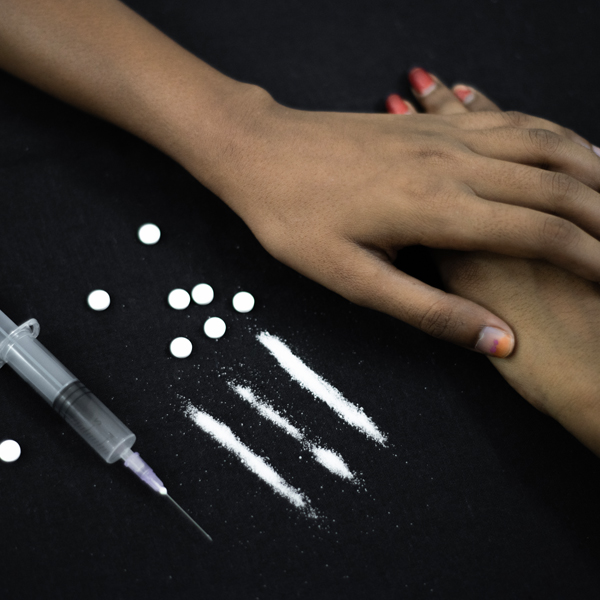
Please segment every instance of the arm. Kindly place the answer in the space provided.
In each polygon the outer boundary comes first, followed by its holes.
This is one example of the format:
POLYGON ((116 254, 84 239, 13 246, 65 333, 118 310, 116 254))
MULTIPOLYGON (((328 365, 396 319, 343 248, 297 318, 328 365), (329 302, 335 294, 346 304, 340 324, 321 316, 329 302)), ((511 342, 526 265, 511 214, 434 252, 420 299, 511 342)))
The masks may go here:
POLYGON ((200 61, 116 0, 0 0, 0 67, 81 108, 114 123, 163 150, 220 197, 247 223, 264 247, 279 260, 356 303, 388 313, 438 337, 496 356, 510 354, 514 339, 508 323, 477 303, 426 285, 394 268, 393 261, 401 247, 420 244, 436 248, 493 251, 519 257, 545 258, 587 279, 600 280, 600 229, 600 162, 580 136, 548 121, 518 114, 414 115, 391 121, 388 116, 297 111, 277 104, 264 89, 231 80, 200 61), (558 178, 539 167, 548 163, 560 174, 558 178), (490 344, 499 337, 501 345, 490 344))
POLYGON ((193 164, 195 172, 208 184, 231 137, 241 136, 246 113, 259 97, 269 95, 258 87, 241 83, 223 75, 188 52, 117 0, 0 0, 0 67, 70 104, 113 123, 152 144, 185 166, 193 164))

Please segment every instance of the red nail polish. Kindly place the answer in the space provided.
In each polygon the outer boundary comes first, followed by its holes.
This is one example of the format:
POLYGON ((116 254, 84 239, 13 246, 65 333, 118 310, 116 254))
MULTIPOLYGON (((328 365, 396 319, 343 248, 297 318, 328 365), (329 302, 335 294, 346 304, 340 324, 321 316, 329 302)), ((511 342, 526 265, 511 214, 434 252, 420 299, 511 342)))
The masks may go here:
POLYGON ((415 68, 410 71, 408 76, 411 85, 420 96, 425 96, 432 92, 436 88, 436 83, 431 76, 431 75, 421 68, 415 68))
POLYGON ((409 107, 406 103, 400 96, 396 94, 392 94, 387 98, 386 103, 386 109, 388 113, 393 114, 406 114, 411 111, 409 107))
POLYGON ((466 86, 462 85, 458 85, 453 88, 453 92, 458 99, 466 105, 474 99, 474 95, 472 91, 466 86))

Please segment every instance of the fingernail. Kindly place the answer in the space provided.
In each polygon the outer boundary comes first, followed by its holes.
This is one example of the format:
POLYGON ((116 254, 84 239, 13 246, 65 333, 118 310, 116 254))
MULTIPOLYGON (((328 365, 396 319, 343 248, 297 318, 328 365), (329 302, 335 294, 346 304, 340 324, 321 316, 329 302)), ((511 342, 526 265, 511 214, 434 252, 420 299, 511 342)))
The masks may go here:
POLYGON ((482 329, 478 340, 475 346, 475 350, 488 355, 503 358, 507 356, 512 352, 514 345, 514 336, 498 328, 487 326, 482 329))
POLYGON ((386 109, 388 113, 393 114, 406 114, 410 112, 410 107, 406 103, 400 96, 396 94, 392 94, 387 98, 386 103, 386 109))
POLYGON ((592 149, 594 153, 600 157, 600 148, 593 145, 592 144, 592 149))
POLYGON ((433 92, 437 85, 431 75, 421 68, 415 68, 410 71, 408 76, 411 85, 421 98, 426 96, 433 92))
POLYGON ((464 85, 457 85, 453 88, 453 92, 457 97, 463 104, 468 104, 473 101, 474 97, 473 91, 468 87, 464 85))

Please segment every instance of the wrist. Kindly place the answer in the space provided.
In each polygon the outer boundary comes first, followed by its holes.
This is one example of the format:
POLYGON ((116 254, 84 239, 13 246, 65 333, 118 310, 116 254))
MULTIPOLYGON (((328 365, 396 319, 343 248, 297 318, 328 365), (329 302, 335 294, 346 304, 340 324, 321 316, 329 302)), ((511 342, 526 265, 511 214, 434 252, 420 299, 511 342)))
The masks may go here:
POLYGON ((272 108, 277 105, 268 92, 259 86, 239 82, 219 74, 220 80, 207 87, 205 78, 199 79, 196 92, 192 83, 189 94, 192 101, 184 108, 171 110, 171 119, 165 129, 166 134, 157 145, 187 170, 204 185, 223 198, 235 168, 244 153, 248 152, 260 134, 261 123, 272 108))

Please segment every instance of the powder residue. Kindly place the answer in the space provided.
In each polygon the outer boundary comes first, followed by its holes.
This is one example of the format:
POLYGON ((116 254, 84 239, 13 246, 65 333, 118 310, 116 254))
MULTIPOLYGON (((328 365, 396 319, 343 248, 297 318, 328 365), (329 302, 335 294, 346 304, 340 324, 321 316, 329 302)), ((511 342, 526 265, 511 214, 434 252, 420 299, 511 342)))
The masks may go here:
POLYGON ((375 441, 384 445, 387 439, 363 410, 350 402, 340 392, 311 369, 299 358, 293 354, 289 348, 278 338, 266 332, 262 332, 256 337, 268 350, 293 379, 315 396, 323 401, 349 424, 358 429, 375 441))
POLYGON ((251 405, 264 417, 268 419, 278 426, 286 431, 291 436, 298 440, 302 440, 303 436, 301 432, 286 419, 266 403, 259 400, 249 388, 229 383, 230 387, 241 397, 251 405))
POLYGON ((307 508, 308 500, 302 493, 291 486, 261 457, 255 454, 245 445, 238 438, 229 427, 202 411, 189 404, 186 409, 186 415, 198 426, 211 436, 220 444, 238 457, 245 466, 272 487, 274 491, 288 500, 298 508, 307 508))
POLYGON ((235 392, 257 410, 257 412, 281 428, 293 437, 302 443, 305 449, 309 450, 314 456, 317 461, 331 472, 343 478, 353 480, 354 476, 340 455, 331 450, 319 447, 307 441, 304 435, 284 417, 262 400, 258 399, 254 393, 250 388, 235 384, 230 382, 229 385, 235 392))
POLYGON ((354 475, 349 469, 340 455, 331 450, 316 446, 311 446, 310 449, 315 457, 315 459, 329 470, 339 476, 348 479, 354 479, 354 475))

